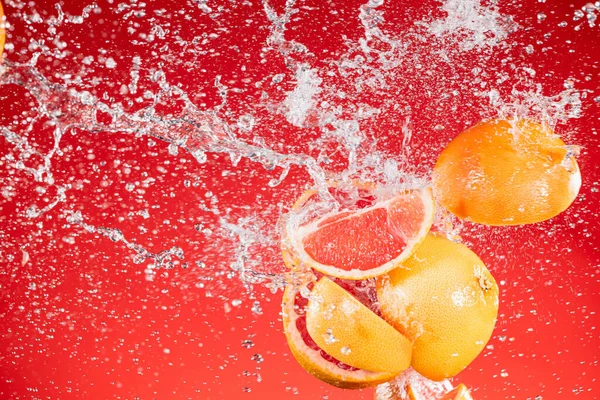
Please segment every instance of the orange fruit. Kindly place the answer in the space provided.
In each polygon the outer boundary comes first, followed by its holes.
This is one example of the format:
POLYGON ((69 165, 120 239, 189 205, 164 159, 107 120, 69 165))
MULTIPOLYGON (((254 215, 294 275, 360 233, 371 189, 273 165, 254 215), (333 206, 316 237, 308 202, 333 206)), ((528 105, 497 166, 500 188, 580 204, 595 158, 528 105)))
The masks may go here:
POLYGON ((285 224, 282 245, 284 262, 293 268, 300 266, 311 268, 329 276, 345 279, 366 279, 388 272, 409 256, 415 247, 423 240, 433 223, 434 205, 431 188, 396 192, 354 183, 348 187, 334 186, 329 188, 328 198, 322 199, 317 196, 318 192, 313 190, 305 192, 296 203, 285 224))
POLYGON ((0 1, 0 61, 3 54, 4 45, 5 41, 5 30, 4 26, 5 22, 5 19, 3 11, 2 3, 0 1))
MULTIPOLYGON (((307 307, 309 300, 302 296, 302 289, 289 284, 285 290, 282 303, 282 313, 285 335, 290 349, 295 358, 306 371, 325 382, 341 388, 356 389, 372 386, 388 381, 398 374, 396 367, 393 371, 381 371, 382 368, 378 368, 378 360, 385 360, 388 355, 379 352, 367 366, 372 366, 373 370, 360 369, 347 364, 327 353, 313 340, 307 329, 307 307)), ((356 316, 360 318, 370 315, 366 318, 372 319, 371 314, 380 320, 373 326, 369 327, 366 332, 354 332, 358 338, 363 333, 375 332, 376 337, 379 330, 394 330, 386 322, 375 315, 363 305, 356 316)), ((351 302, 350 298, 355 299, 352 295, 341 289, 343 293, 338 293, 341 298, 351 302)), ((326 298, 330 298, 328 287, 319 290, 326 298)), ((353 343, 351 334, 349 334, 353 346, 358 342, 355 337, 353 343)), ((333 315, 341 311, 333 309, 330 314, 333 315)), ((360 352, 359 348, 353 348, 356 353, 360 352)), ((398 340, 402 342, 401 336, 398 332, 398 340)), ((339 327, 331 325, 337 332, 339 327)), ((410 350, 406 356, 410 360, 410 350)), ((347 352, 342 352, 340 347, 339 355, 347 352)), ((386 344, 382 344, 382 348, 386 348, 386 344)), ((335 288, 334 293, 338 292, 335 288)))
POLYGON ((565 144, 547 125, 524 119, 513 121, 497 120, 481 123, 465 131, 452 140, 439 156, 433 172, 434 193, 438 202, 456 216, 486 225, 515 225, 539 222, 554 217, 569 207, 576 197, 581 185, 581 176, 573 149, 565 144))
POLYGON ((381 315, 397 329, 414 342, 411 366, 426 378, 437 381, 455 376, 470 364, 483 349, 491 336, 498 313, 498 287, 494 279, 478 256, 465 246, 451 241, 441 236, 430 234, 415 251, 402 265, 377 279, 377 294, 381 315))

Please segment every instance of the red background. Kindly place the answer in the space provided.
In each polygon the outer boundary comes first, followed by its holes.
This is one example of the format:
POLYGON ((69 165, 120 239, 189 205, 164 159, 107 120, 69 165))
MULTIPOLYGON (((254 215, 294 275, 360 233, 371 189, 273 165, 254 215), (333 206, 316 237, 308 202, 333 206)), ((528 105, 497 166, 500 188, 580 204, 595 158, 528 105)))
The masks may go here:
MULTIPOLYGON (((266 182, 279 176, 280 168, 270 171, 244 157, 235 167, 227 155, 210 153, 206 164, 198 164, 188 152, 170 155, 167 142, 141 134, 72 129, 59 141, 63 154, 51 158, 55 184, 71 184, 65 200, 38 218, 26 218, 26 211, 33 203, 41 208, 55 200, 56 186, 38 182, 14 165, 20 152, 6 140, 0 140, 0 189, 10 193, 0 198, 0 398, 49 398, 198 399, 277 398, 328 399, 371 398, 373 390, 343 391, 328 386, 302 371, 288 351, 279 316, 281 290, 274 294, 262 283, 246 288, 232 271, 237 238, 226 238, 216 221, 252 217, 249 226, 274 238, 277 218, 311 181, 305 170, 295 166, 282 184, 272 189, 266 182), (144 266, 132 263, 134 252, 125 246, 66 222, 70 211, 81 211, 86 224, 120 229, 127 238, 155 253, 179 245, 186 255, 171 270, 160 269, 152 282, 145 279, 144 266), (211 206, 209 191, 217 196, 220 217, 202 211, 200 204, 211 206), (214 231, 209 236, 195 230, 198 222, 214 231), (134 213, 147 208, 150 219, 134 213), (257 300, 263 312, 250 311, 257 300), (155 179, 144 188, 143 180, 155 179)), ((501 287, 500 317, 487 350, 454 381, 467 383, 476 399, 597 398, 600 392, 599 309, 600 255, 598 243, 599 168, 598 109, 600 58, 599 27, 572 18, 585 2, 501 2, 499 9, 521 26, 499 46, 466 52, 458 49, 453 37, 413 41, 400 66, 387 76, 389 85, 385 90, 352 91, 358 72, 345 79, 335 74, 323 84, 347 90, 351 97, 345 100, 324 93, 322 97, 348 108, 359 103, 381 108, 382 112, 360 124, 376 149, 401 158, 403 122, 410 116, 412 135, 409 167, 412 173, 427 174, 444 145, 466 127, 497 112, 486 99, 476 96, 471 70, 477 66, 487 75, 484 80, 510 101, 512 88, 532 90, 541 83, 544 96, 560 93, 569 77, 583 97, 582 117, 558 123, 556 130, 570 143, 581 146, 582 189, 571 209, 550 221, 525 227, 483 228, 466 223, 461 235, 489 266, 501 287), (536 77, 523 83, 519 67, 533 67, 536 77), (447 49, 451 63, 440 63, 438 49, 447 49), (530 44, 536 49, 531 55, 524 50, 530 44), (537 15, 543 12, 547 18, 539 23, 537 15)), ((250 112, 258 122, 253 132, 236 131, 240 139, 251 143, 254 135, 262 137, 267 146, 284 153, 318 154, 313 141, 321 135, 316 126, 295 127, 266 105, 279 105, 296 82, 279 51, 263 51, 271 28, 261 3, 223 2, 219 16, 203 13, 196 2, 130 2, 120 10, 118 4, 100 1, 101 12, 84 19, 82 24, 66 23, 49 30, 57 11, 53 4, 8 2, 4 8, 10 23, 5 54, 13 71, 36 51, 33 41, 46 48, 36 66, 51 82, 90 92, 110 104, 121 100, 130 114, 151 104, 142 91, 158 89, 148 76, 156 69, 163 69, 169 83, 178 83, 200 109, 212 110, 221 102, 214 78, 229 88, 226 106, 216 112, 219 117, 232 122, 250 112), (129 84, 133 56, 142 59, 138 93, 122 95, 120 86, 129 84), (164 39, 143 40, 157 21, 168 32, 164 39), (287 74, 281 85, 270 85, 273 74, 287 74), (117 68, 107 68, 101 56, 114 58, 117 68), (88 54, 96 57, 90 65, 81 63, 88 54), (62 58, 60 41, 65 43, 67 54, 62 58)), ((360 2, 303 2, 287 27, 285 39, 302 42, 310 52, 292 56, 322 71, 337 71, 330 62, 345 52, 344 36, 354 43, 365 34, 357 16, 360 2)), ((42 119, 31 133, 23 133, 24 119, 37 114, 35 100, 19 85, 3 84, 0 88, 0 124, 23 134, 38 152, 45 154, 52 148, 52 127, 42 119)), ((385 2, 381 30, 408 40, 407 32, 421 32, 415 21, 445 17, 440 3, 431 1, 400 4, 385 2)), ((274 241, 252 247, 256 270, 271 273, 283 272, 274 241)), ((166 97, 156 109, 163 115, 180 113, 181 101, 166 97)), ((64 1, 61 8, 67 15, 81 15, 86 2, 64 1)), ((344 152, 333 157, 332 170, 344 169, 344 152)), ((37 166, 42 158, 32 155, 25 164, 37 166)), ((275 11, 283 13, 283 1, 272 2, 275 11)), ((338 142, 322 145, 333 152, 338 142)), ((215 13, 219 4, 208 1, 215 13)))

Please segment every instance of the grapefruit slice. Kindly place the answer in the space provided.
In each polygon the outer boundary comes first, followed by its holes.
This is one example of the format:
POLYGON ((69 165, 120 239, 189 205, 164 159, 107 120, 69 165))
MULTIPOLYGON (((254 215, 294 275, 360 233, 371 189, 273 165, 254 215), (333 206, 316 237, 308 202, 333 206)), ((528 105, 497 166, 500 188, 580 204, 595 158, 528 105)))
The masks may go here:
POLYGON ((303 265, 333 277, 355 280, 365 279, 381 275, 393 269, 410 256, 413 250, 425 238, 433 222, 434 210, 434 202, 431 188, 404 191, 390 195, 373 187, 354 187, 354 193, 349 193, 339 188, 330 188, 331 198, 340 206, 334 209, 316 200, 316 190, 305 192, 295 204, 292 213, 303 214, 304 220, 289 218, 285 225, 284 240, 282 244, 286 264, 293 266, 303 265))
MULTIPOLYGON (((288 344, 292 353, 301 366, 309 373, 325 382, 338 387, 348 389, 356 389, 374 386, 392 379, 398 374, 398 368, 393 368, 393 371, 384 371, 378 366, 379 360, 387 357, 386 353, 372 353, 373 361, 366 366, 373 366, 372 370, 364 369, 349 365, 328 353, 318 345, 308 332, 307 325, 307 308, 309 300, 301 295, 301 289, 289 284, 284 293, 282 304, 284 330, 288 344)), ((393 328, 357 300, 349 293, 338 287, 341 291, 340 295, 345 298, 351 298, 359 303, 361 307, 358 318, 371 314, 374 318, 378 318, 377 324, 368 328, 372 330, 393 328)), ((409 351, 405 356, 410 363, 411 352, 409 351)), ((355 347, 355 352, 360 353, 359 348, 355 347)), ((330 315, 335 314, 335 310, 327 314, 330 315)), ((307 288, 313 288, 312 282, 307 288)), ((403 336, 399 334, 401 338, 396 339, 402 341, 403 336)), ((355 335, 360 335, 360 332, 355 332, 355 335)), ((389 362, 384 361, 386 366, 389 362)), ((336 285, 330 281, 332 285, 336 285)), ((365 300, 364 296, 361 300, 365 300)))
POLYGON ((412 342, 355 298, 341 287, 326 277, 322 277, 313 287, 306 314, 306 322, 307 330, 311 337, 320 348, 337 359, 356 368, 379 372, 391 372, 396 375, 405 370, 410 366, 412 352, 412 342))

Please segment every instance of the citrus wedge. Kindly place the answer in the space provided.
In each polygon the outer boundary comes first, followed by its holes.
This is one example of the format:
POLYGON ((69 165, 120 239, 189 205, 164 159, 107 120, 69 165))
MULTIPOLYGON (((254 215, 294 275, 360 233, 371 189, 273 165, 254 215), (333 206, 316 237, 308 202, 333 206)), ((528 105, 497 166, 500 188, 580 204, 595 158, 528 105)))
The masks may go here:
POLYGON ((282 313, 285 335, 292 354, 303 368, 312 375, 329 384, 346 389, 358 389, 373 386, 393 379, 396 373, 391 371, 381 372, 365 370, 353 367, 337 360, 319 347, 312 339, 307 330, 306 323, 306 314, 305 310, 308 300, 302 296, 298 287, 288 285, 284 293, 282 305, 282 313))
MULTIPOLYGON (((328 276, 351 280, 365 279, 383 274, 394 268, 407 258, 427 234, 433 221, 434 203, 431 187, 392 194, 385 194, 369 187, 357 188, 353 196, 334 188, 331 197, 341 205, 336 210, 314 215, 306 221, 295 224, 288 221, 285 225, 284 239, 282 245, 286 264, 293 267, 300 265, 317 270, 328 276)), ((309 191, 302 195, 294 207, 293 212, 301 212, 303 208, 317 209, 321 204, 315 204, 316 191, 309 191)))
POLYGON ((312 290, 306 314, 306 321, 307 329, 311 337, 319 347, 332 356, 344 363, 360 369, 378 372, 390 372, 396 375, 410 367, 412 348, 412 342, 346 291, 326 277, 322 277, 315 285, 312 290))

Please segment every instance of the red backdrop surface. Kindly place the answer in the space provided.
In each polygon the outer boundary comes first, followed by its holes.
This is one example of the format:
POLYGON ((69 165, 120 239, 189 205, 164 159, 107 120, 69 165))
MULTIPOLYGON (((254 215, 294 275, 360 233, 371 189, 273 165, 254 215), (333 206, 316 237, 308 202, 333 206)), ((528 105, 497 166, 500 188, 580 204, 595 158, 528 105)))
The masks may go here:
MULTIPOLYGON (((592 399, 600 397, 599 335, 600 253, 598 244, 599 166, 599 103, 600 27, 573 18, 585 2, 499 2, 498 14, 510 16, 517 27, 499 46, 459 50, 460 41, 474 33, 467 29, 441 39, 414 40, 408 33, 421 30, 417 23, 446 17, 441 2, 386 2, 378 9, 384 12, 381 31, 400 36, 399 43, 410 43, 393 75, 386 71, 387 88, 356 91, 353 85, 369 68, 343 76, 331 61, 361 53, 348 51, 347 42, 357 43, 366 34, 358 16, 361 3, 297 1, 298 11, 286 25, 285 39, 302 43, 308 50, 287 60, 266 41, 273 30, 261 2, 102 2, 86 16, 87 3, 73 0, 59 3, 8 1, 4 8, 9 22, 5 63, 9 75, 41 51, 36 67, 50 82, 80 91, 86 90, 109 105, 121 101, 129 114, 153 103, 143 92, 158 89, 151 74, 162 69, 167 80, 183 89, 200 109, 215 110, 218 117, 231 122, 250 112, 257 123, 253 131, 235 131, 241 141, 261 136, 267 146, 283 153, 318 155, 314 142, 322 133, 316 125, 293 126, 277 108, 297 85, 293 62, 307 62, 333 88, 322 99, 351 108, 351 104, 380 107, 381 112, 360 123, 376 150, 403 155, 401 127, 409 116, 412 132, 409 167, 412 173, 427 174, 444 145, 472 123, 494 116, 497 110, 475 91, 493 88, 510 101, 513 89, 542 87, 540 94, 553 96, 572 84, 582 97, 582 116, 557 123, 557 131, 582 149, 579 159, 584 183, 578 198, 569 210, 548 222, 515 228, 483 228, 466 223, 461 235, 489 266, 501 288, 500 315, 493 337, 478 359, 454 380, 471 386, 475 399, 592 399), (138 91, 121 89, 131 84, 134 56, 140 59, 138 91), (222 100, 215 79, 228 88, 226 106, 216 109, 222 100), (522 82, 522 66, 536 71, 526 84, 522 82), (435 49, 446 49, 451 61, 443 63, 435 49), (488 86, 474 82, 474 67, 488 86), (347 88, 352 98, 331 95, 347 88), (272 84, 275 75, 285 74, 281 85, 272 84), (85 17, 58 21, 60 14, 85 17)), ((272 233, 278 217, 311 181, 306 171, 295 165, 279 187, 266 184, 281 173, 244 158, 235 166, 226 154, 209 153, 207 162, 199 165, 189 152, 172 153, 167 142, 143 133, 94 131, 83 128, 70 129, 60 140, 61 153, 51 157, 54 183, 38 182, 15 163, 22 151, 7 139, 0 139, 0 383, 0 397, 9 399, 105 399, 372 398, 374 390, 344 391, 325 385, 302 370, 288 351, 279 316, 281 292, 272 293, 263 283, 246 288, 232 268, 238 237, 224 238, 218 221, 245 218, 272 233), (118 228, 126 238, 155 253, 178 245, 186 255, 170 269, 159 269, 151 282, 146 279, 146 263, 133 264, 134 252, 125 245, 67 222, 67 215, 78 210, 90 226, 118 228), (39 217, 26 217, 32 203, 40 209, 57 199, 57 185, 70 185, 64 200, 39 217), (202 210, 214 206, 222 213, 217 215, 202 210)), ((0 89, 0 125, 18 132, 40 107, 24 87, 4 81, 0 89)), ((47 154, 53 146, 53 126, 43 117, 30 132, 21 133, 40 154, 47 154)), ((263 243, 251 253, 261 258, 257 271, 281 273, 276 243, 263 243)), ((156 108, 161 115, 179 114, 183 102, 167 95, 156 108)), ((332 170, 344 168, 345 158, 333 155, 332 170)), ((24 161, 27 166, 38 166, 42 158, 35 154, 24 161)), ((284 13, 283 1, 271 3, 276 13, 284 13)), ((390 45, 373 39, 372 47, 390 45)), ((60 109, 71 103, 57 100, 60 109)))

